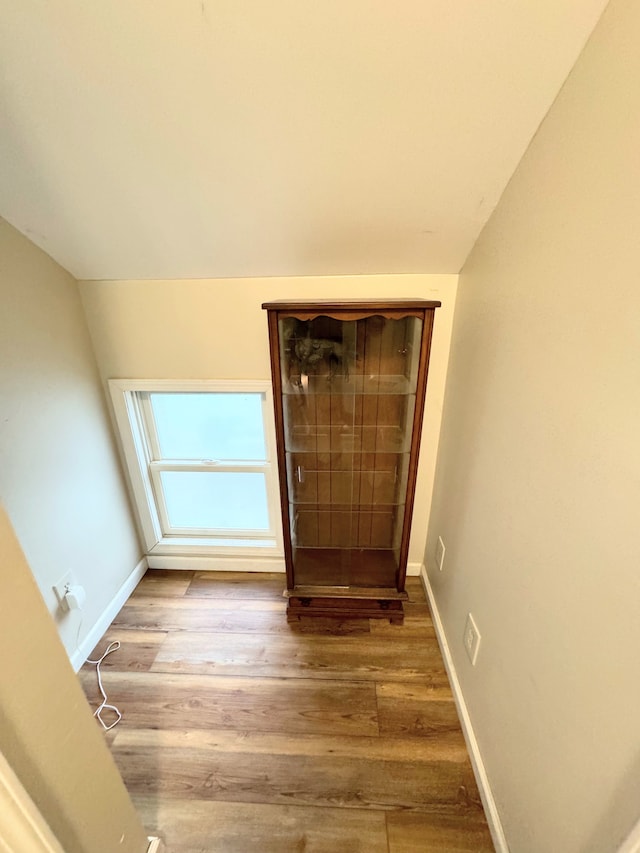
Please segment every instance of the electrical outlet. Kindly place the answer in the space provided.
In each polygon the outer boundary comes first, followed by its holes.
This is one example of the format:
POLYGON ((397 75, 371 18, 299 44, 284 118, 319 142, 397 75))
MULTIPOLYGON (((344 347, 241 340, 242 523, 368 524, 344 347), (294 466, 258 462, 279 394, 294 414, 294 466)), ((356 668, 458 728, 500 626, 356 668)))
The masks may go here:
POLYGON ((56 596, 60 608, 64 610, 69 610, 68 603, 65 598, 67 590, 67 588, 75 584, 75 579, 73 574, 70 570, 53 586, 53 590, 56 596))
POLYGON ((464 644, 471 664, 475 666, 477 659, 481 640, 481 636, 476 624, 471 613, 468 613, 464 635, 464 644))
POLYGON ((446 549, 443 541, 441 537, 438 537, 435 554, 436 563, 440 571, 444 570, 443 569, 444 558, 446 549))

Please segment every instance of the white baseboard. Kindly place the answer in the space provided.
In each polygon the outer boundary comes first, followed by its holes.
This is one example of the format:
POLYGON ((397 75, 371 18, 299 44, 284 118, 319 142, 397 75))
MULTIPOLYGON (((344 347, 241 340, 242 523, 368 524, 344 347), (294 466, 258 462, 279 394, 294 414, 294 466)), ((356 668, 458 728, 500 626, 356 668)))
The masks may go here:
POLYGON ((417 577, 421 575, 422 563, 418 562, 408 562, 407 567, 407 573, 406 571, 407 576, 417 577))
POLYGON ((233 572, 285 572, 284 557, 244 557, 222 556, 197 556, 155 555, 151 554, 146 557, 148 568, 157 569, 233 572))
POLYGON ((494 845, 497 853, 509 853, 509 849, 493 795, 466 704, 438 609, 425 566, 421 565, 420 574, 431 611, 435 630, 451 686, 476 780, 494 845))
POLYGON ((74 671, 78 671, 125 603, 144 575, 147 569, 147 560, 144 556, 139 562, 120 588, 103 613, 71 656, 71 661, 74 671))

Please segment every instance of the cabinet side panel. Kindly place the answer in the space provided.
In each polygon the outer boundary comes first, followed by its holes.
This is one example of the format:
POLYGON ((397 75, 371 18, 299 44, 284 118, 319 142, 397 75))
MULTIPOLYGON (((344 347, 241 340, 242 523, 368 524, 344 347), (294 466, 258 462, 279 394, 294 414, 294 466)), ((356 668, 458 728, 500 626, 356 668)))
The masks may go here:
POLYGON ((287 588, 292 589, 294 584, 291 537, 291 529, 287 488, 287 479, 284 428, 284 422, 279 337, 278 332, 278 312, 268 310, 268 317, 271 369, 272 377, 279 480, 279 486, 283 531, 283 541, 285 557, 287 588))
POLYGON ((416 389, 416 397, 407 480, 407 487, 403 529, 400 547, 398 580, 396 588, 401 591, 405 589, 406 571, 417 474, 421 433, 425 404, 425 398, 432 336, 434 313, 434 309, 428 309, 424 313, 419 359, 419 365, 416 389))

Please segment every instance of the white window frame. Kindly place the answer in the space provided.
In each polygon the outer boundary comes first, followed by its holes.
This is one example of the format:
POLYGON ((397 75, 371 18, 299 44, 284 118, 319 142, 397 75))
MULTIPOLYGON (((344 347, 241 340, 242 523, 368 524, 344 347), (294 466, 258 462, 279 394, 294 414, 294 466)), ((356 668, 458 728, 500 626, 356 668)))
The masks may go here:
POLYGON ((109 379, 108 385, 133 499, 147 555, 168 556, 224 555, 278 557, 283 556, 283 543, 278 486, 272 388, 269 380, 147 380, 109 379), (259 393, 262 397, 262 413, 265 437, 266 462, 258 464, 250 462, 227 462, 211 460, 191 461, 158 461, 160 454, 154 429, 147 429, 147 424, 155 423, 148 394, 157 393, 259 393), (204 530, 172 528, 169 523, 159 480, 161 471, 209 471, 256 472, 265 474, 269 520, 269 531, 217 530, 215 536, 204 530))

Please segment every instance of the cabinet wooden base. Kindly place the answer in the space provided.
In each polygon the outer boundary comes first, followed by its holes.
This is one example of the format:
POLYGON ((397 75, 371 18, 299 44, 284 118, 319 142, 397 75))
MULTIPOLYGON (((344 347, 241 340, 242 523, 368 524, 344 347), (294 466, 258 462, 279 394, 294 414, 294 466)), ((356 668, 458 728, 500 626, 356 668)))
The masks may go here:
POLYGON ((402 600, 390 600, 382 598, 370 599, 358 597, 350 598, 345 595, 340 597, 320 596, 315 595, 311 596, 298 595, 294 592, 288 592, 287 621, 292 622, 298 621, 302 617, 318 617, 348 619, 361 618, 379 618, 388 619, 393 624, 402 624, 404 617, 402 600))

